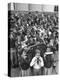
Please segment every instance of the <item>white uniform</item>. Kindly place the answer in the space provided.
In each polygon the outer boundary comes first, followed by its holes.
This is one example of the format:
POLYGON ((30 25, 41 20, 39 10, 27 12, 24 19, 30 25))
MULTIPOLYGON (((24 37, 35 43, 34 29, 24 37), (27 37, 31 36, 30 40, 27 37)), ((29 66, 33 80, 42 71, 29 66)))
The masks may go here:
POLYGON ((33 75, 41 75, 41 67, 45 66, 44 65, 43 59, 40 55, 39 60, 37 64, 37 57, 34 57, 31 62, 30 64, 31 68, 33 65, 33 75))
POLYGON ((40 60, 38 65, 37 63, 37 57, 34 57, 31 62, 30 64, 31 68, 33 66, 34 69, 39 69, 44 66, 44 63, 42 57, 39 57, 39 61, 40 60))

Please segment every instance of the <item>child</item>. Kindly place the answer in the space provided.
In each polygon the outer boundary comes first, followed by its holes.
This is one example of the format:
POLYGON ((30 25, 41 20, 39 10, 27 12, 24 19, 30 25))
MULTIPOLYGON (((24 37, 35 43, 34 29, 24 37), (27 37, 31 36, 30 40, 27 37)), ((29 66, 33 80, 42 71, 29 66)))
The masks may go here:
POLYGON ((47 48, 47 52, 45 52, 44 57, 44 63, 45 75, 51 75, 52 73, 52 69, 53 61, 53 57, 52 59, 53 52, 50 51, 50 48, 47 48))
POLYGON ((40 50, 38 49, 36 49, 36 53, 34 58, 33 56, 32 62, 31 60, 30 66, 33 67, 33 75, 40 75, 41 73, 41 67, 45 66, 44 65, 43 59, 40 55, 40 50))
POLYGON ((21 72, 22 76, 30 76, 30 68, 28 67, 30 67, 29 64, 28 60, 27 59, 27 55, 25 50, 24 50, 21 56, 21 60, 20 58, 21 64, 21 72))

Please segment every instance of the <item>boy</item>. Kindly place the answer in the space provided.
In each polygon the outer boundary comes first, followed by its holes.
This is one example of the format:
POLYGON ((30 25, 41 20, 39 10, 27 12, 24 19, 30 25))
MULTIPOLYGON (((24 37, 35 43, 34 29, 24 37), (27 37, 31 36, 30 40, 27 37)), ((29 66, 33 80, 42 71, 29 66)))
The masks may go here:
POLYGON ((47 50, 44 55, 44 63, 45 75, 51 75, 52 73, 52 69, 53 61, 53 57, 52 59, 53 51, 52 53, 49 47, 48 46, 47 50))
POLYGON ((40 55, 40 50, 38 49, 36 49, 36 53, 34 58, 33 56, 32 62, 31 60, 30 66, 33 67, 33 75, 40 75, 41 73, 41 67, 45 66, 44 65, 43 59, 40 55))

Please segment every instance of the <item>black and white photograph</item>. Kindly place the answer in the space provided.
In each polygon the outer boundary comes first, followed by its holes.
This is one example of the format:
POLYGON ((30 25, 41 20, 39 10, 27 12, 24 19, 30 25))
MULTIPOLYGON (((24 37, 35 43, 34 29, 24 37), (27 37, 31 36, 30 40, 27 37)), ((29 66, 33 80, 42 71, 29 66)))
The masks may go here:
POLYGON ((41 4, 22 3, 8 3, 8 76, 13 77, 21 77, 34 76, 51 75, 58 75, 59 73, 59 6, 57 5, 41 4))

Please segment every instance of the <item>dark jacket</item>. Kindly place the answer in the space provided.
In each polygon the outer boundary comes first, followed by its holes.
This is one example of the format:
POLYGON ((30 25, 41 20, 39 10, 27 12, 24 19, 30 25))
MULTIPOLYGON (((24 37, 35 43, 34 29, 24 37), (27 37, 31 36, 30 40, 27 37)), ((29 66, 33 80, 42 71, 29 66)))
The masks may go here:
POLYGON ((44 65, 46 68, 50 68, 51 67, 53 63, 53 59, 52 59, 51 55, 47 55, 44 60, 44 65))
POLYGON ((21 59, 21 67, 23 70, 27 70, 29 68, 29 64, 28 60, 26 60, 22 58, 21 59))

